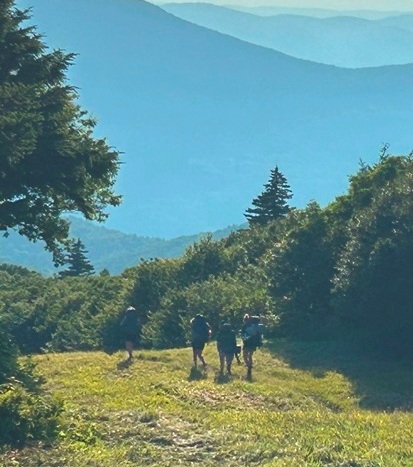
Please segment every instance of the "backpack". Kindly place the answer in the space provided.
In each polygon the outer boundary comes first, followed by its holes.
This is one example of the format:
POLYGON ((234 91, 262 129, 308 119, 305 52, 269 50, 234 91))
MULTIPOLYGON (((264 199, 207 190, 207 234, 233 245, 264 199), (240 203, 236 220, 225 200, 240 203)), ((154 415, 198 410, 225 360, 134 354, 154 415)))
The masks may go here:
POLYGON ((255 342, 257 346, 262 346, 262 329, 263 325, 261 324, 261 320, 259 316, 251 316, 250 321, 244 330, 242 337, 244 341, 255 342))
POLYGON ((236 335, 230 324, 226 323, 220 326, 217 337, 217 342, 218 346, 228 352, 233 351, 235 354, 236 348, 236 335))
POLYGON ((207 342, 209 339, 210 332, 210 328, 205 318, 201 315, 197 315, 192 321, 191 333, 192 335, 192 341, 196 341, 207 342))
POLYGON ((122 320, 121 319, 120 327, 123 332, 136 333, 138 333, 140 329, 140 325, 138 315, 136 311, 137 310, 132 310, 128 309, 125 314, 122 320))

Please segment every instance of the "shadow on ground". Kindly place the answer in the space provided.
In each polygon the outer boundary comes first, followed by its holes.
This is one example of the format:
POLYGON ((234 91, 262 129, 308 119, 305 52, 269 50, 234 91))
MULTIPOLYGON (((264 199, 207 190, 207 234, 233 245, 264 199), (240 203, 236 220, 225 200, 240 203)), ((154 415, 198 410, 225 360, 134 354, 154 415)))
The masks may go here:
POLYGON ((132 364, 133 363, 133 359, 128 358, 122 361, 117 364, 117 369, 120 370, 129 368, 132 364))
POLYGON ((334 371, 342 374, 352 382, 355 394, 359 399, 360 407, 372 410, 379 410, 392 411, 397 410, 413 412, 413 362, 403 362, 395 360, 386 360, 365 348, 359 343, 323 341, 313 342, 292 341, 278 339, 272 342, 267 343, 266 347, 273 355, 286 361, 291 367, 308 371, 316 377, 322 377, 328 372, 334 371))
POLYGON ((206 370, 202 370, 198 368, 194 367, 193 366, 190 370, 188 377, 188 381, 195 381, 205 379, 207 378, 207 374, 206 370))

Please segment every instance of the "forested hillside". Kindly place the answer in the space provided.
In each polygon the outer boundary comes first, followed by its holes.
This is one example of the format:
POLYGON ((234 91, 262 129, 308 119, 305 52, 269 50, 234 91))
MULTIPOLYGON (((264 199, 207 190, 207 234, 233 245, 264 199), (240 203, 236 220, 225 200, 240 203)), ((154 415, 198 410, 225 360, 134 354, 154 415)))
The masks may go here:
POLYGON ((295 14, 280 14, 273 16, 261 16, 235 10, 217 5, 201 3, 172 3, 161 6, 167 11, 188 21, 231 36, 285 53, 291 56, 316 62, 350 68, 356 68, 413 63, 413 30, 413 15, 409 14, 394 16, 378 20, 373 20, 352 16, 351 12, 344 16, 334 16, 327 18, 319 18, 295 14))
MULTIPOLYGON (((72 216, 68 218, 70 225, 70 236, 75 239, 80 239, 86 249, 88 259, 95 269, 96 273, 106 270, 111 274, 119 274, 128 267, 135 266, 141 259, 160 258, 173 258, 182 255, 186 247, 199 239, 208 235, 208 233, 202 233, 170 239, 137 236, 133 234, 127 234, 98 225, 96 223, 88 222, 80 218, 72 216)), ((52 275, 61 270, 54 267, 51 254, 45 250, 43 242, 34 243, 15 232, 11 232, 7 238, 0 236, 0 262, 22 266, 45 275, 52 275)), ((214 239, 221 239, 240 227, 235 226, 210 233, 214 239)))
POLYGON ((390 355, 405 356, 412 354, 413 318, 410 305, 412 297, 412 202, 411 198, 413 162, 409 156, 391 156, 384 153, 377 164, 363 166, 350 180, 349 191, 324 208, 313 202, 304 209, 285 210, 273 221, 267 218, 263 225, 250 221, 250 227, 233 233, 221 240, 215 241, 209 236, 189 246, 181 258, 148 260, 113 277, 107 275, 73 278, 48 278, 11 266, 2 266, 0 294, 1 323, 24 352, 38 352, 44 349, 62 350, 114 348, 120 345, 117 328, 119 317, 127 304, 135 305, 143 320, 142 342, 144 346, 159 348, 183 346, 188 342, 188 319, 198 313, 204 314, 215 329, 224 317, 239 328, 245 311, 261 315, 266 318, 268 335, 281 335, 304 338, 360 336, 370 345, 390 355))

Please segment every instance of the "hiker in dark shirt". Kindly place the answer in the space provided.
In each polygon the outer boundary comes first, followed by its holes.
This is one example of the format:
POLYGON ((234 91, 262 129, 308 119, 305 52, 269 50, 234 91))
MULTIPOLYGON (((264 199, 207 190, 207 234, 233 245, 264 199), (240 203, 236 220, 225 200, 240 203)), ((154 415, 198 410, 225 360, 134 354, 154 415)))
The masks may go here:
POLYGON ((194 368, 197 368, 198 358, 201 362, 203 367, 204 368, 208 367, 202 354, 206 344, 211 336, 211 328, 209 324, 203 315, 197 314, 191 321, 191 344, 193 352, 193 358, 194 368))
POLYGON ((126 310, 124 315, 121 321, 120 326, 123 336, 125 343, 125 347, 128 353, 128 360, 132 360, 133 356, 133 352, 134 346, 138 344, 138 341, 140 333, 140 325, 138 313, 134 307, 130 306, 126 310))
POLYGON ((237 350, 236 334, 229 323, 223 322, 221 324, 217 334, 217 347, 219 355, 220 363, 220 374, 223 375, 225 366, 228 375, 231 375, 231 368, 234 357, 237 350))
POLYGON ((262 345, 262 338, 260 330, 260 318, 257 316, 251 316, 248 314, 244 315, 242 330, 241 328, 241 337, 243 341, 243 355, 244 361, 247 367, 247 376, 251 378, 251 374, 253 365, 253 354, 257 348, 262 345))

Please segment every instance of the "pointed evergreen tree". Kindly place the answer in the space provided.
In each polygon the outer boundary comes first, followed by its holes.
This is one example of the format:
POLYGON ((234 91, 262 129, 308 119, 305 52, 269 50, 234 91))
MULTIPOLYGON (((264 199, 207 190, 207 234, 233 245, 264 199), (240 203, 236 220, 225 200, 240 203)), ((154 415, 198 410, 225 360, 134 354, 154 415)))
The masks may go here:
POLYGON ((66 262, 69 266, 67 270, 59 272, 59 277, 69 277, 88 276, 94 274, 94 267, 87 258, 87 253, 88 253, 80 239, 79 239, 70 246, 68 250, 68 254, 66 258, 66 262))
POLYGON ((245 215, 250 225, 264 225, 271 221, 284 216, 290 211, 290 208, 286 201, 292 198, 292 193, 285 177, 278 169, 277 165, 275 168, 271 170, 271 177, 267 184, 264 185, 265 189, 259 196, 251 202, 254 207, 247 209, 245 215))

